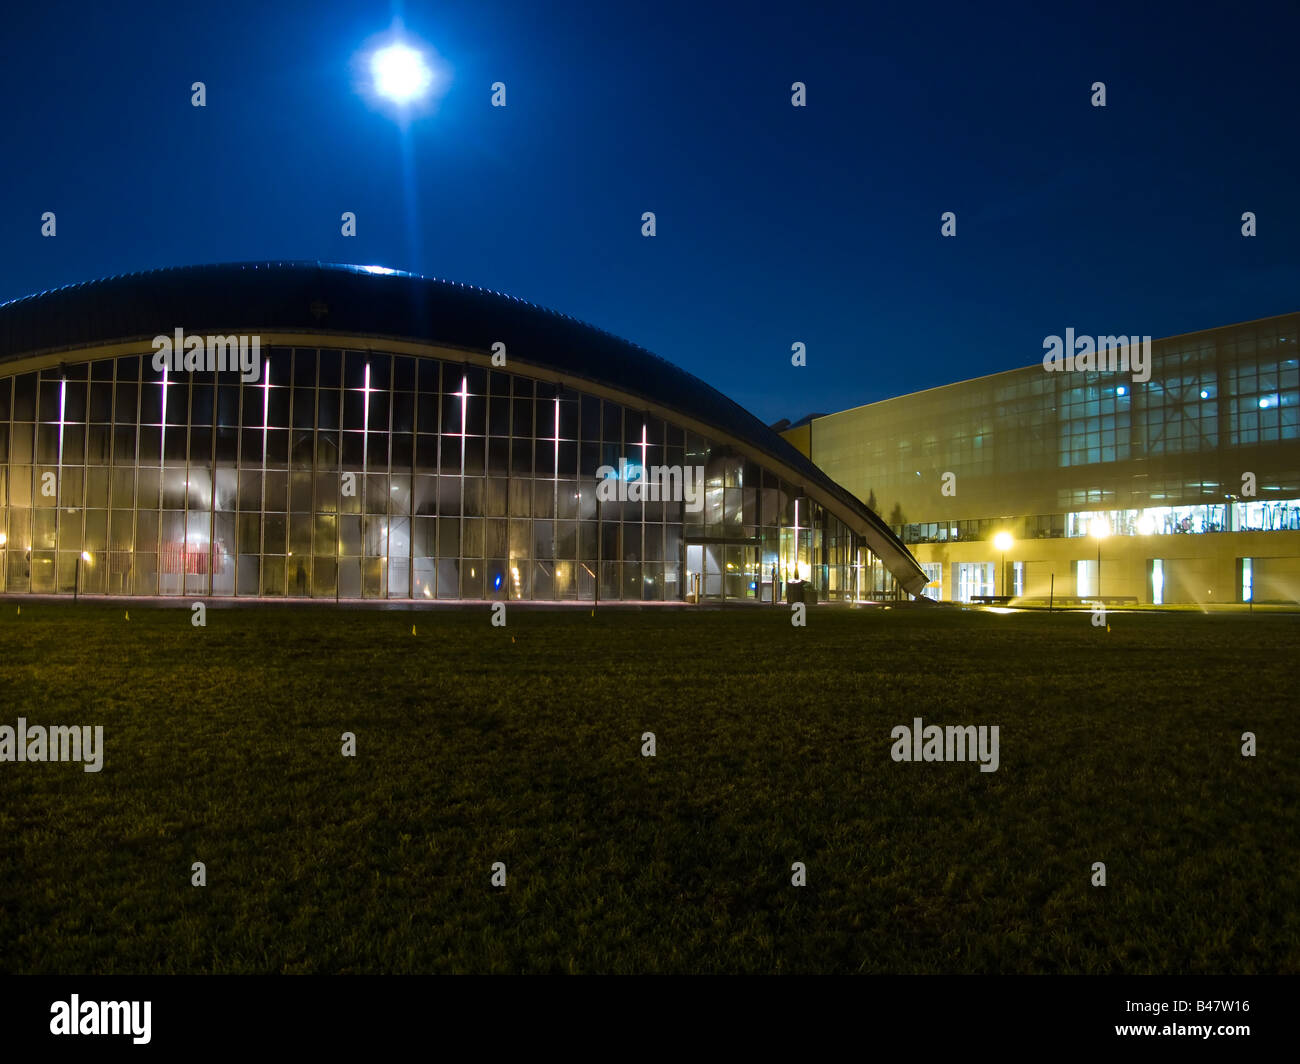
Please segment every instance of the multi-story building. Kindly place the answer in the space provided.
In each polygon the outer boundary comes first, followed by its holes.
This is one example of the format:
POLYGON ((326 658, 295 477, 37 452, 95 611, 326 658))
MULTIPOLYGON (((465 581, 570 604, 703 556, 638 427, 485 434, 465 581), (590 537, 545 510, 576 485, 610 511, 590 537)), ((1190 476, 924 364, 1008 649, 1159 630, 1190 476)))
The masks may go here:
MULTIPOLYGON (((804 420, 782 433, 825 472, 886 519, 928 573, 927 596, 950 602, 1003 594, 1019 599, 1075 598, 1199 604, 1300 601, 1300 313, 1290 314, 1153 341, 1148 364, 1135 371, 1143 350, 1132 344, 1092 369, 1038 364, 804 420)), ((892 585, 887 571, 877 568, 877 585, 892 585)))

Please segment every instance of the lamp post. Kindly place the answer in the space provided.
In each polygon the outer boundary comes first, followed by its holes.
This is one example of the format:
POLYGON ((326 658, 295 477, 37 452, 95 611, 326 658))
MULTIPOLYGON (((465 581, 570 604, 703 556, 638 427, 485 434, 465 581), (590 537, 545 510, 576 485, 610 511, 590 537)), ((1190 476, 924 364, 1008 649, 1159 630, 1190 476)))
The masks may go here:
POLYGON ((1097 541, 1097 584, 1096 593, 1097 599, 1101 601, 1101 554, 1102 542, 1110 535, 1110 529, 1106 519, 1099 516, 1092 520, 1090 531, 1097 541))
POLYGON ((1007 598, 1006 563, 1006 553, 1014 544, 1013 538, 1009 532, 1003 531, 996 534, 994 538, 994 545, 1002 554, 1002 597, 1007 598))

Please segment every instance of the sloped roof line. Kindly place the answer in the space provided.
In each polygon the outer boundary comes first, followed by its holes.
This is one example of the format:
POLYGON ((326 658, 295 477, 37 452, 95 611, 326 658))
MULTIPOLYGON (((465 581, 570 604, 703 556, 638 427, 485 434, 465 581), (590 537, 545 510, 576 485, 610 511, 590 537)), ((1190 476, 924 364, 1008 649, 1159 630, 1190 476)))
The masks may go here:
POLYGON ((65 286, 0 304, 0 362, 170 333, 178 326, 195 333, 236 328, 408 339, 466 350, 488 351, 495 341, 505 342, 510 357, 545 368, 566 379, 587 380, 714 428, 778 465, 782 476, 815 487, 818 499, 864 538, 911 594, 925 586, 924 572, 884 522, 789 443, 729 397, 661 356, 576 318, 489 290, 400 271, 382 272, 360 265, 305 261, 256 260, 251 262, 162 268, 65 286))

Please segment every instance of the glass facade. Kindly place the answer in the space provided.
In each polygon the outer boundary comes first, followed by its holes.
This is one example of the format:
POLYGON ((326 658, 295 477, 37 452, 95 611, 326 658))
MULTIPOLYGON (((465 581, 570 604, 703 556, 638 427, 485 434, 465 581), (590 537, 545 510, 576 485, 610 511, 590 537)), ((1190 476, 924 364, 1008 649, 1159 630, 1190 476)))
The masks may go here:
POLYGON ((1152 342, 1149 380, 1137 382, 1124 370, 1048 372, 1039 364, 815 418, 805 450, 829 476, 875 506, 908 544, 980 540, 1005 527, 1022 539, 1069 538, 1092 511, 1145 515, 1170 532, 1294 529, 1300 490, 1300 315, 1293 314, 1152 342))
POLYGON ((844 524, 782 479, 730 447, 632 407, 525 374, 430 358, 336 349, 269 347, 255 383, 230 373, 159 371, 148 355, 62 362, 0 379, 0 584, 11 593, 435 600, 780 600, 795 579, 829 599, 863 598, 879 565, 844 524), (701 468, 702 489, 694 507, 685 500, 604 501, 597 498, 598 470, 622 461, 632 481, 654 466, 701 468))
POLYGON ((1011 565, 1015 598, 1031 604, 1102 595, 1113 601, 1166 604, 1300 603, 1300 314, 1291 314, 1152 341, 1147 365, 1048 371, 1035 350, 1033 365, 810 419, 785 431, 788 440, 891 524, 930 577, 926 596, 960 603, 1002 588, 1001 562, 1011 565), (1012 540, 1005 553, 995 545, 1000 533, 1012 540), (999 565, 991 581, 986 566, 999 565))

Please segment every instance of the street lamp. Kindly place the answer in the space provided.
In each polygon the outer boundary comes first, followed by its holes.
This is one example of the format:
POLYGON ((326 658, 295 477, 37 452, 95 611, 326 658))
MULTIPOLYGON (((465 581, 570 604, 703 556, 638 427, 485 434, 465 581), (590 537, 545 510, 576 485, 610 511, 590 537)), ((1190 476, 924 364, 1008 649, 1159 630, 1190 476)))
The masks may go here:
POLYGON ((1102 542, 1110 535, 1110 528, 1106 519, 1100 516, 1093 519, 1089 533, 1097 539, 1097 584, 1096 593, 1098 600, 1101 600, 1101 550, 1102 542))
POLYGON ((996 534, 993 541, 995 548, 1001 552, 1002 556, 1002 597, 1007 598, 1006 563, 1006 552, 1014 545, 1014 540, 1011 534, 1005 530, 996 534))

